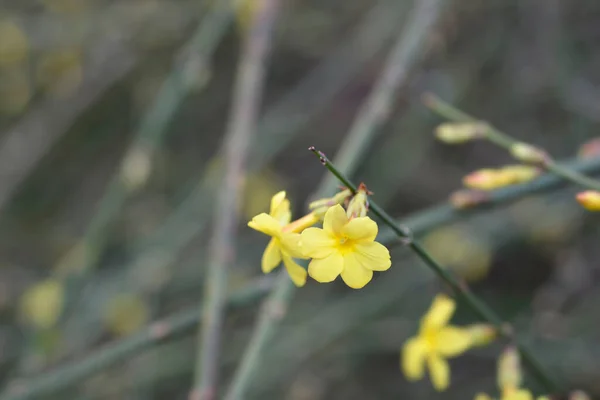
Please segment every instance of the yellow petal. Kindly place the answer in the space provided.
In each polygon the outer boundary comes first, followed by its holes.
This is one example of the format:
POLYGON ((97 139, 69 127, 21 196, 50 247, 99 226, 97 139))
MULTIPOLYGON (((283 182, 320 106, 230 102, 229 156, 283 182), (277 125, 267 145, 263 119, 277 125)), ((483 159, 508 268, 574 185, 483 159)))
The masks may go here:
POLYGON ((269 273, 280 264, 282 258, 281 255, 281 251, 279 247, 276 239, 271 239, 268 244, 263 254, 262 259, 261 265, 263 273, 269 273))
POLYGON ((326 213, 324 218, 323 229, 331 235, 340 236, 343 228, 348 223, 348 219, 344 210, 342 206, 338 204, 334 206, 329 208, 326 213))
POLYGON ((313 259, 310 263, 308 269, 308 273, 312 278, 321 283, 333 282, 342 271, 344 266, 344 261, 342 256, 339 253, 335 252, 325 258, 321 259, 313 259))
POLYGON ((471 336, 468 330, 450 326, 446 326, 439 331, 436 336, 436 349, 443 357, 454 357, 466 351, 472 343, 471 336))
POLYGON ((322 229, 318 228, 306 228, 301 234, 301 243, 302 251, 305 256, 318 259, 327 257, 333 253, 336 242, 333 237, 322 229))
POLYGON ((286 232, 281 235, 280 240, 280 244, 285 252, 291 256, 297 258, 305 258, 302 251, 300 243, 301 235, 297 233, 290 233, 286 232))
POLYGON ((502 400, 533 400, 533 395, 527 390, 522 389, 520 390, 514 390, 506 391, 503 393, 502 400))
POLYGON ((437 391, 444 391, 449 385, 450 377, 450 373, 449 366, 446 360, 437 355, 428 355, 427 360, 430 376, 434 387, 437 391))
POLYGON ((271 216, 265 213, 261 213, 253 218, 248 224, 249 227, 263 233, 273 237, 278 237, 281 233, 281 226, 277 220, 271 216))
POLYGON ((415 337, 410 339, 404 344, 402 352, 402 361, 401 359, 402 370, 408 380, 412 381, 421 379, 423 377, 426 351, 426 343, 419 338, 415 337))
POLYGON ((364 267, 358 260, 354 253, 349 253, 344 256, 344 263, 342 273, 341 271, 341 276, 344 282, 350 287, 356 289, 362 288, 373 278, 373 271, 364 267))
POLYGON ((286 191, 281 191, 272 197, 270 206, 270 210, 269 214, 279 221, 281 225, 287 225, 291 220, 290 202, 286 198, 286 191))
POLYGON ((284 264, 289 275, 292 281, 297 287, 301 287, 305 285, 307 277, 307 271, 301 266, 294 261, 289 255, 284 252, 282 255, 284 264))
POLYGON ((477 394, 474 400, 493 400, 489 395, 482 393, 478 393, 480 394, 477 394))
POLYGON ((454 312, 455 308, 455 304, 454 300, 447 296, 442 294, 436 296, 428 312, 423 319, 423 328, 437 330, 447 324, 454 312))
POLYGON ((359 217, 351 220, 348 224, 343 227, 342 234, 352 240, 359 241, 372 242, 377 235, 378 231, 377 223, 368 217, 359 217))
POLYGON ((377 242, 371 242, 367 243, 359 243, 355 245, 355 254, 359 262, 366 268, 376 271, 384 271, 390 268, 391 264, 391 260, 389 250, 381 244, 377 242))

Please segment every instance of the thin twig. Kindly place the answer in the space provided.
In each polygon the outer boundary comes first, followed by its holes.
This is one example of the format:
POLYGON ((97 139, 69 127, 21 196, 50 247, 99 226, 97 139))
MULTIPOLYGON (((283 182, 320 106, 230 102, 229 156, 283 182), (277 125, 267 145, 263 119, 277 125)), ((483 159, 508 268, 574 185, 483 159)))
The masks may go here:
MULTIPOLYGON (((594 190, 600 191, 600 181, 588 177, 580 173, 566 168, 555 161, 548 155, 544 153, 543 161, 539 164, 545 169, 577 185, 594 190)), ((435 95, 428 93, 423 98, 425 105, 440 115, 453 121, 460 122, 483 122, 445 102, 435 95)), ((481 133, 483 138, 511 152, 517 145, 524 144, 486 122, 481 133)), ((532 149, 542 151, 532 146, 532 149)))
MULTIPOLYGON (((343 169, 350 173, 355 169, 357 160, 362 156, 370 142, 377 133, 381 125, 386 119, 392 106, 396 90, 405 79, 408 70, 419 56, 422 45, 429 31, 439 16, 442 0, 423 0, 417 2, 413 12, 409 17, 409 24, 399 37, 386 63, 384 70, 358 114, 345 142, 336 157, 343 169)), ((295 289, 286 273, 282 272, 279 282, 263 306, 263 311, 260 316, 245 353, 226 394, 225 400, 238 400, 245 397, 266 347, 276 332, 279 322, 285 315, 295 289)), ((329 176, 325 176, 316 192, 316 197, 324 197, 335 190, 336 181, 329 176)))
MULTIPOLYGON (((493 325, 499 334, 508 339, 515 342, 525 364, 549 393, 561 393, 558 386, 533 355, 524 345, 520 343, 513 330, 506 325, 498 315, 474 294, 467 289, 450 271, 439 264, 423 247, 414 237, 412 231, 406 227, 399 224, 374 202, 369 201, 369 210, 383 221, 397 236, 411 250, 442 280, 452 288, 458 298, 468 305, 481 319, 493 325)), ((323 153, 311 147, 312 152, 316 155, 327 169, 346 187, 356 193, 357 187, 334 166, 323 153)))
MULTIPOLYGON (((86 356, 83 360, 59 367, 24 382, 13 384, 9 393, 2 396, 0 400, 27 400, 38 396, 51 394, 81 381, 91 375, 117 364, 150 347, 158 341, 163 341, 188 332, 196 328, 203 314, 196 306, 154 323, 145 330, 123 339, 118 340, 86 356)), ((477 208, 465 210, 458 210, 445 203, 403 218, 404 225, 409 226, 415 235, 420 235, 434 228, 477 213, 486 208, 477 208)), ((505 205, 530 195, 554 189, 566 182, 559 177, 548 174, 530 182, 501 189, 490 193, 485 202, 486 207, 505 205)), ((252 303, 268 293, 274 285, 274 281, 267 277, 230 295, 227 301, 231 307, 243 306, 252 303)), ((570 169, 588 173, 596 173, 600 171, 600 158, 589 160, 574 160, 563 163, 570 169)), ((377 240, 388 247, 397 243, 397 237, 390 228, 382 227, 377 240)))
POLYGON ((210 255, 204 300, 201 305, 206 311, 200 334, 194 382, 189 399, 200 400, 211 400, 216 398, 220 349, 220 343, 226 298, 227 280, 227 268, 234 259, 236 225, 238 221, 238 200, 241 193, 240 186, 245 170, 249 147, 255 134, 259 111, 262 100, 266 63, 270 53, 274 25, 280 5, 280 0, 263 0, 255 12, 252 26, 244 44, 234 90, 231 117, 225 140, 226 173, 218 197, 214 231, 210 248, 210 255))

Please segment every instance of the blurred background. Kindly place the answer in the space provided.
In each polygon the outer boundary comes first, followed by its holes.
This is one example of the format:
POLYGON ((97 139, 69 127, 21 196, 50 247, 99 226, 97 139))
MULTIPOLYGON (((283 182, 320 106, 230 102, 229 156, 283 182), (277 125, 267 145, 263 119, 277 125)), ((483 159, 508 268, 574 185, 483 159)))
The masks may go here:
MULTIPOLYGON (((233 13, 224 11, 218 0, 0 0, 0 399, 186 399, 193 376, 198 304, 202 297, 215 197, 224 164, 221 152, 241 49, 256 3, 247 0, 233 13), (113 343, 139 344, 136 340, 147 341, 125 357, 72 379, 61 374, 43 382, 38 377, 66 366, 73 372, 113 343), (48 386, 28 397, 19 397, 38 382, 48 386), (169 321, 172 316, 180 317, 178 326, 151 321, 169 321)), ((285 188, 298 217, 326 171, 305 148, 312 144, 334 157, 396 45, 407 50, 398 62, 403 70, 389 113, 355 167, 354 180, 366 182, 376 201, 397 218, 409 217, 428 250, 470 282, 474 290, 517 327, 540 360, 566 384, 600 395, 600 282, 598 218, 581 210, 572 197, 577 189, 568 186, 434 226, 419 222, 461 185, 462 176, 478 168, 499 166, 513 162, 504 151, 482 142, 452 147, 435 142, 432 131, 442 120, 422 105, 421 94, 429 91, 517 137, 544 147, 559 160, 575 157, 581 145, 596 136, 600 119, 600 2, 592 0, 438 0, 284 0, 277 17, 256 136, 251 143, 236 248, 236 261, 229 272, 229 287, 236 304, 228 312, 222 337, 221 382, 225 387, 244 351, 273 275, 262 277, 259 260, 268 239, 246 227, 246 220, 267 209, 271 195, 285 188)), ((393 269, 356 292, 339 281, 326 285, 311 281, 296 294, 253 379, 248 399, 471 399, 477 391, 495 393, 495 363, 501 344, 478 350, 452 361, 452 384, 447 393, 436 394, 428 380, 408 384, 399 368, 400 347, 415 331, 433 296, 444 289, 424 267, 401 247, 393 247, 393 269)), ((458 308, 457 325, 477 321, 467 308, 458 308)))

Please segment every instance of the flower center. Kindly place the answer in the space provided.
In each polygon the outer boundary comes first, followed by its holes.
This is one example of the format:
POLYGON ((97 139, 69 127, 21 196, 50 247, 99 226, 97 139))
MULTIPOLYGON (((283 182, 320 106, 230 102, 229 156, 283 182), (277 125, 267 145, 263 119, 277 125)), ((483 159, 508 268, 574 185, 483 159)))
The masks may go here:
POLYGON ((343 254, 344 254, 353 250, 354 246, 353 247, 354 242, 347 237, 345 236, 340 236, 336 239, 338 239, 338 243, 337 247, 339 252, 343 254))

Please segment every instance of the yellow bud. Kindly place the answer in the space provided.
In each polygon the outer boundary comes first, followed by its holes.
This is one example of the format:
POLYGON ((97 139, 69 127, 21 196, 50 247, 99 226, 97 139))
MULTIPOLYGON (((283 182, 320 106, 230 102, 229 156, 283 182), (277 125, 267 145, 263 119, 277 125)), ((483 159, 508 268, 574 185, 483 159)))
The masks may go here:
POLYGON ((64 287, 60 281, 53 279, 49 279, 33 286, 26 291, 21 299, 20 307, 22 316, 25 321, 38 329, 48 329, 53 327, 57 321, 62 311, 64 300, 64 287))
POLYGON ((513 165, 504 167, 500 170, 502 174, 506 175, 506 179, 513 184, 524 183, 534 179, 541 173, 540 169, 536 167, 524 165, 513 165))
POLYGON ((487 129, 487 125, 481 122, 464 122, 460 123, 444 123, 438 126, 435 133, 438 140, 448 144, 460 144, 481 137, 481 133, 487 129))
POLYGON ((505 349, 498 361, 498 386, 503 389, 520 387, 522 375, 519 355, 515 347, 510 346, 505 349))
POLYGON ((347 217, 350 219, 360 217, 365 217, 367 214, 369 205, 368 200, 368 196, 369 192, 365 185, 361 183, 356 194, 352 198, 349 203, 347 209, 347 217))
POLYGON ((582 391, 578 391, 580 390, 572 392, 569 396, 569 400, 591 400, 591 397, 582 391))
POLYGON ((485 346, 493 342, 497 337, 497 331, 492 325, 486 324, 476 324, 468 327, 468 333, 470 334, 472 346, 480 347, 485 346))
POLYGON ((583 159, 587 159, 594 158, 600 156, 600 138, 596 138, 587 142, 580 146, 578 153, 578 157, 583 159))
POLYGON ((541 171, 535 167, 523 165, 512 165, 497 169, 482 169, 474 172, 468 175, 463 178, 463 184, 472 189, 476 189, 488 191, 515 184, 524 183, 537 177, 541 171))
POLYGON ((337 204, 343 204, 351 195, 352 197, 352 192, 348 189, 344 189, 331 198, 327 198, 321 199, 314 201, 309 204, 309 209, 313 211, 321 218, 323 218, 327 210, 331 207, 337 204))
POLYGON ((484 203, 488 200, 488 196, 485 192, 474 190, 460 190, 453 193, 450 197, 449 201, 452 206, 457 209, 467 209, 475 207, 484 203))
POLYGON ((546 161, 548 157, 545 152, 535 147, 525 143, 520 142, 515 144, 510 148, 510 152, 513 157, 522 162, 536 164, 542 164, 546 161))
POLYGON ((600 192, 596 191, 589 190, 587 191, 581 192, 576 195, 576 200, 585 208, 590 211, 600 211, 600 192))

